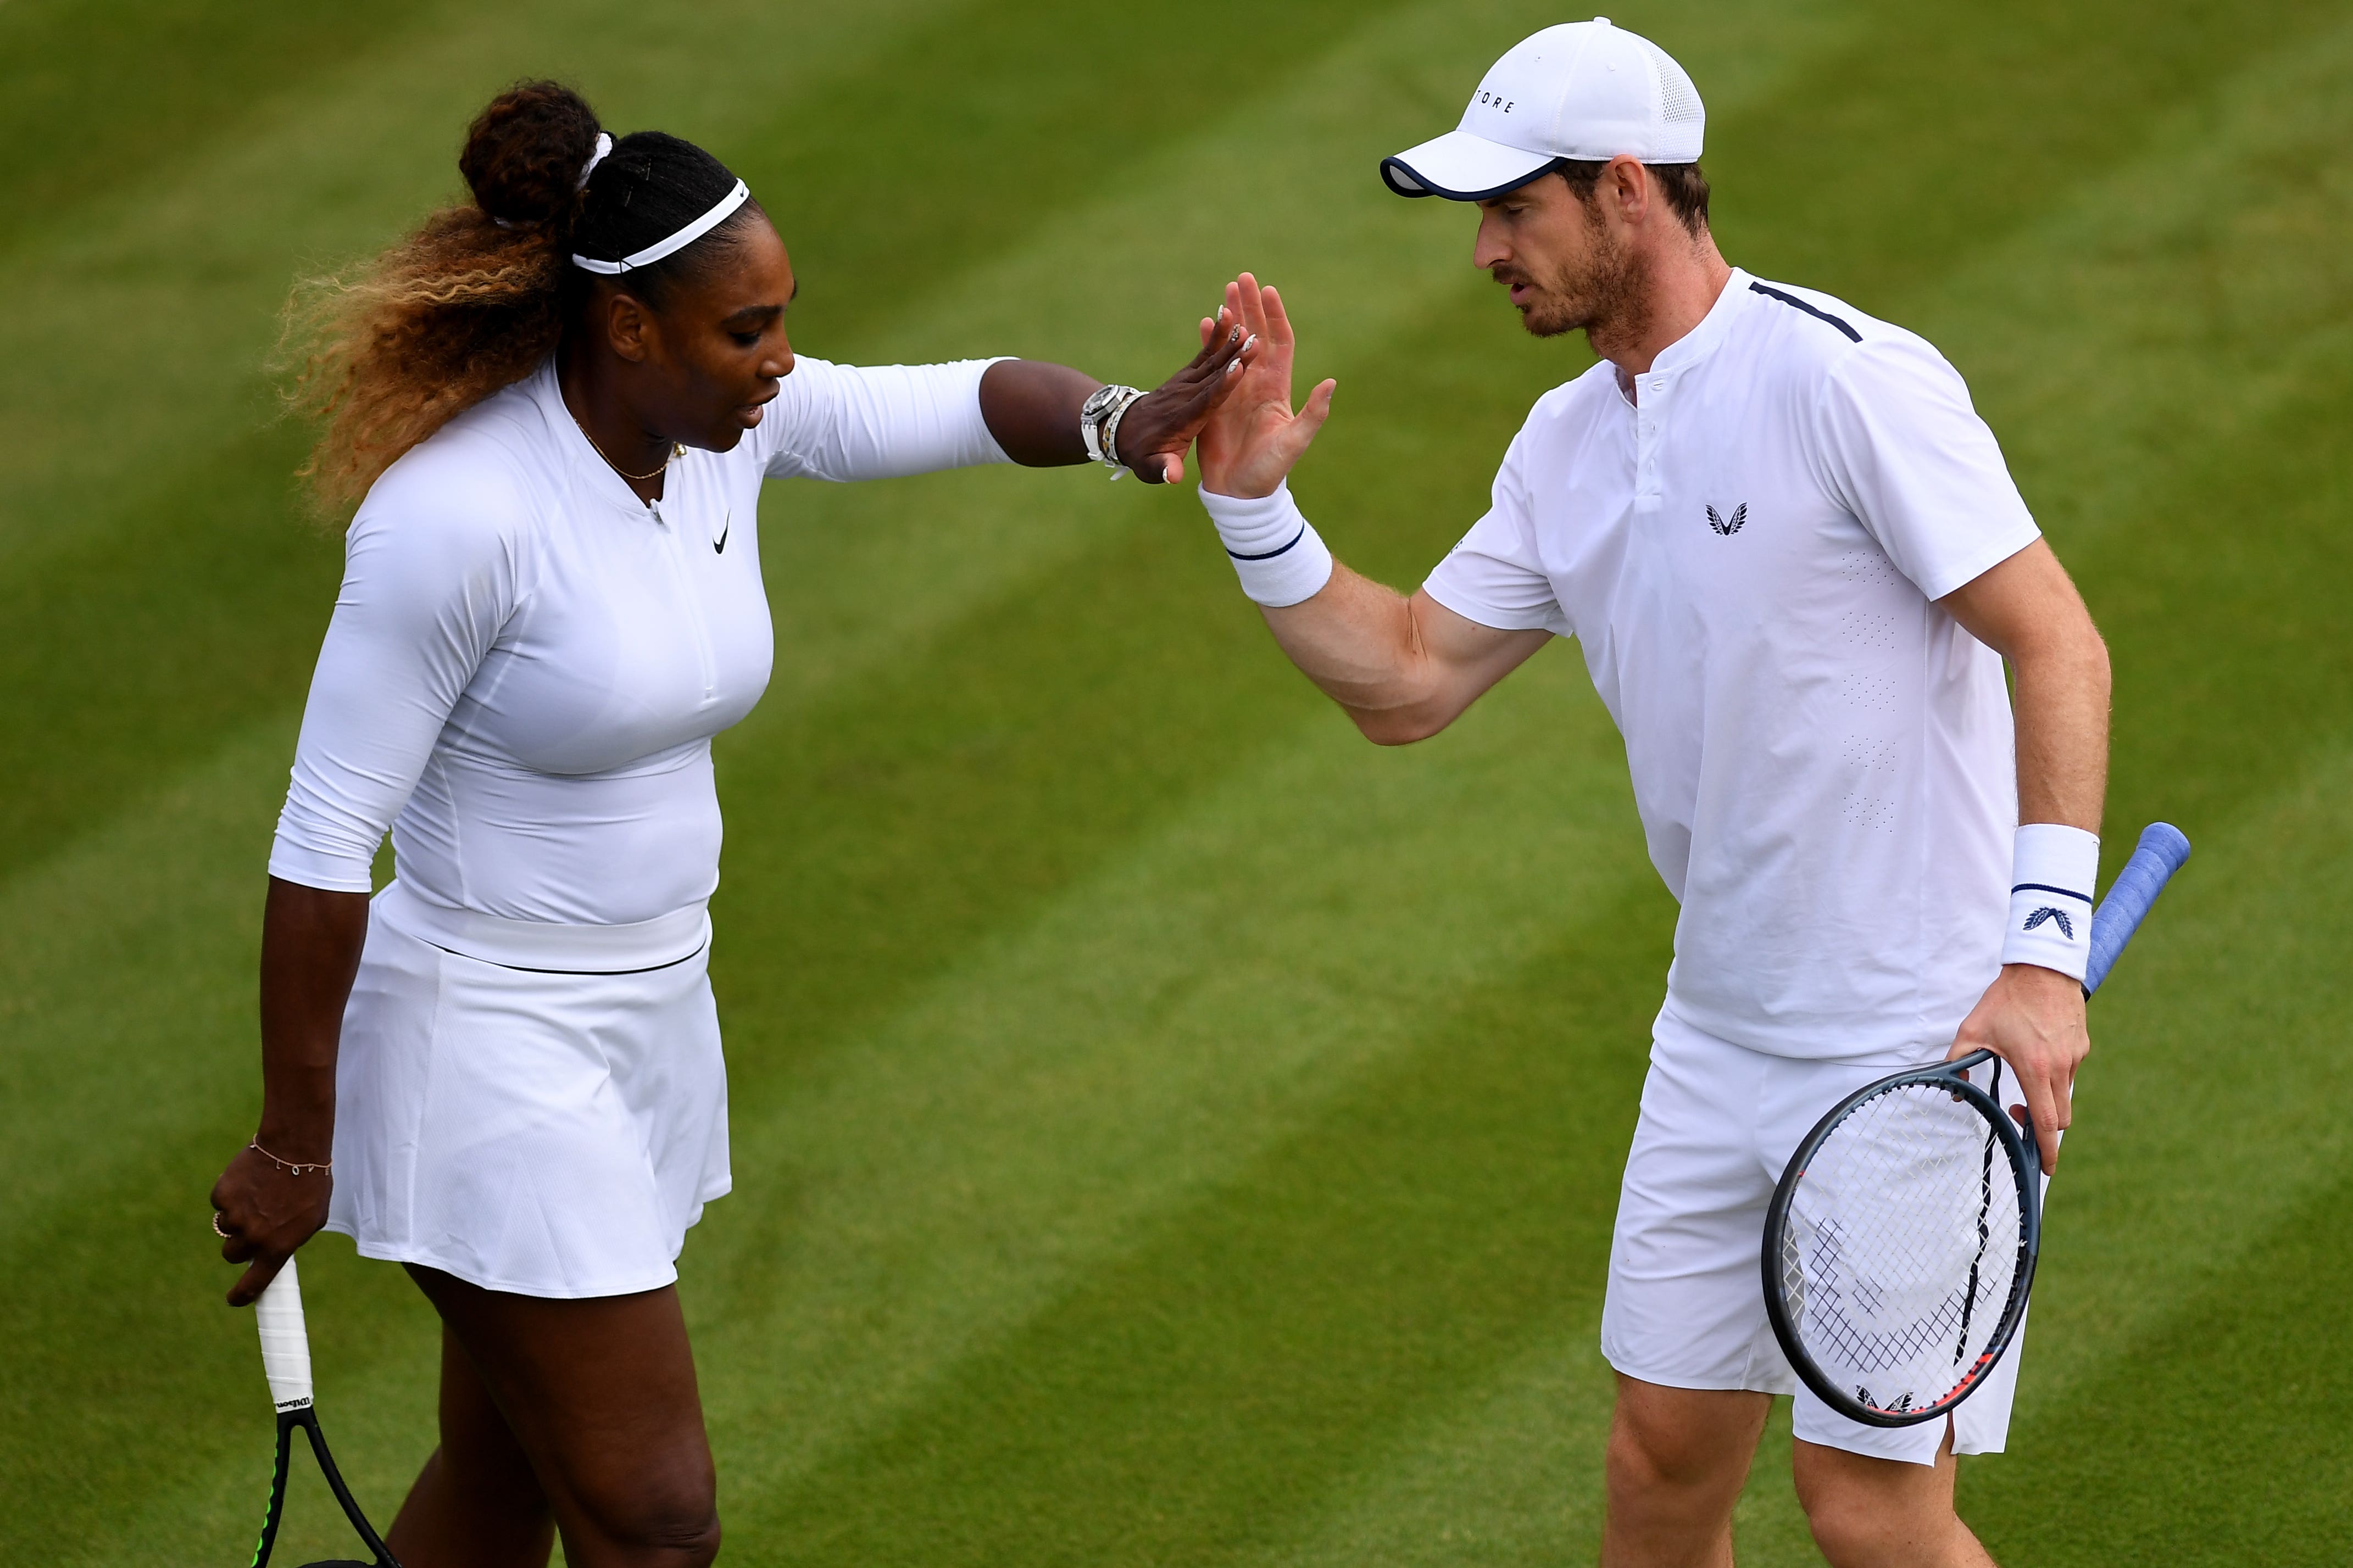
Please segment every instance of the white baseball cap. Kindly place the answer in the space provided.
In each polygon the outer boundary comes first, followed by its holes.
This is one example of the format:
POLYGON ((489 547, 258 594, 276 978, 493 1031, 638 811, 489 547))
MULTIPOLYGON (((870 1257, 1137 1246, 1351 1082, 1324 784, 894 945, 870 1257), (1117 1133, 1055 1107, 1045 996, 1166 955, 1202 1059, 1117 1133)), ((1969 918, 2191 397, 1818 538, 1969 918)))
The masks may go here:
POLYGON ((1397 195, 1477 201, 1503 194, 1540 175, 1557 159, 1600 161, 1625 154, 1648 163, 1692 163, 1701 156, 1705 111, 1690 77, 1674 59, 1649 40, 1599 18, 1547 27, 1514 47, 1489 69, 1454 131, 1382 161, 1381 177, 1397 195))

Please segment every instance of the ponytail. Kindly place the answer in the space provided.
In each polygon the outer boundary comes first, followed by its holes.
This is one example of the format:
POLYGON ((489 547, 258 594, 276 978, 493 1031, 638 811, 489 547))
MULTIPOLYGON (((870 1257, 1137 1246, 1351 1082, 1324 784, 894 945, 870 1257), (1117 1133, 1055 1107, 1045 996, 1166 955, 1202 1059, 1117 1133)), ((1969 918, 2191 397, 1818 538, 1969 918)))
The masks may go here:
MULTIPOLYGON (((596 258, 629 256, 675 231, 735 185, 719 161, 690 143, 653 132, 611 141, 580 95, 553 81, 526 81, 498 96, 472 123, 458 163, 474 200, 432 214, 413 234, 357 269, 298 282, 287 307, 278 363, 293 374, 284 395, 290 408, 324 426, 301 474, 324 516, 343 517, 393 462, 467 408, 535 371, 556 349, 571 310, 590 286, 571 261, 575 249, 596 258)), ((747 202, 723 225, 655 265, 632 270, 620 282, 658 310, 677 281, 702 275, 729 251, 754 204, 747 202)))

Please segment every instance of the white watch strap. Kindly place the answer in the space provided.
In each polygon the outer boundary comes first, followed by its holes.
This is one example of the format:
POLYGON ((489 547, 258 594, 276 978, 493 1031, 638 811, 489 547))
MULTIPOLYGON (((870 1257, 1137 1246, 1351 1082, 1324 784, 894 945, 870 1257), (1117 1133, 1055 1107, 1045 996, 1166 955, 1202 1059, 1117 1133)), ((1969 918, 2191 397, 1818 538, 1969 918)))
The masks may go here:
POLYGON ((1145 395, 1140 389, 1114 384, 1103 389, 1090 398, 1090 404, 1105 394, 1111 395, 1101 404, 1081 412, 1082 437, 1090 459, 1113 470, 1114 479, 1126 470, 1116 456, 1115 440, 1119 423, 1129 407, 1145 395))

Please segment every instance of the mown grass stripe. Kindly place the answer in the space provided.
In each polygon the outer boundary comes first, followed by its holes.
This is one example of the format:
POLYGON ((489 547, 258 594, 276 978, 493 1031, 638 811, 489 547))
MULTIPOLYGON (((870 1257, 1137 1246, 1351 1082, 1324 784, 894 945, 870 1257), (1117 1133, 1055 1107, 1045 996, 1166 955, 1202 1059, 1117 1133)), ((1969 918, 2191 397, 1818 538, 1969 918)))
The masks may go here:
POLYGON ((2220 84, 2279 48, 2335 28, 2343 12, 2328 0, 2295 0, 2254 10, 2203 0, 2120 25, 2124 13, 2098 5, 2052 6, 2021 0, 1887 7, 1841 53, 1817 60, 1785 101, 1805 107, 1730 138, 1711 132, 1709 165, 1724 189, 1722 235, 1765 276, 1800 279, 1877 311, 1877 301, 1907 299, 2018 231, 2085 183, 2141 150, 2152 128, 2178 107, 2211 97, 2220 84))
POLYGON ((2353 1255, 2342 1243, 2353 1223, 2353 1174, 2341 1168, 2336 1179, 2277 1216, 2207 1283, 2169 1297, 2161 1327, 2133 1341, 2031 1426, 2012 1464, 1970 1475, 1967 1490, 1989 1545, 2008 1561, 2087 1565, 2154 1561, 2192 1568, 2341 1563, 2346 1544, 2346 1499, 2353 1494, 2353 1331, 2344 1303, 2353 1292, 2353 1255))
POLYGON ((1957 353, 2042 522, 2064 549, 2114 533, 2128 536, 2179 520, 2177 470, 2185 450, 2201 450, 2240 464, 2268 449, 2251 426, 2344 360, 2353 282, 2337 261, 2353 231, 2353 175, 2327 153, 2353 132, 2353 106, 2342 86, 2353 70, 2353 27, 2340 22, 2275 49, 2207 91, 2182 97, 2154 116, 2147 143, 2131 158, 2059 200, 2042 203, 2031 221, 1912 297, 1902 319, 1957 353))
POLYGON ((1391 1056, 1297 1131, 1195 1203, 1143 1226, 1133 1249, 1095 1267, 881 1433, 738 1511, 770 1561, 904 1563, 1233 1561, 1273 1539, 1416 1413, 1592 1306, 1632 1103, 1649 1006, 1617 978, 1665 962, 1662 900, 1638 883, 1552 927, 1555 940, 1515 970, 1419 996, 1415 1026, 1391 1056))
POLYGON ((433 24, 429 9, 419 5, 353 7, 316 2, 224 8, 178 0, 111 0, 105 4, 14 0, 0 10, 0 140, 12 154, 0 167, 0 208, 11 216, 0 237, 0 256, 81 220, 94 203, 132 174, 151 179, 185 169, 212 145, 250 134, 258 101, 276 98, 353 56, 381 54, 405 31, 433 24))
MULTIPOLYGON (((1420 970, 1318 970, 1330 993, 1363 986, 1373 1041, 1289 1041, 1298 1057, 1245 1060, 1229 1082, 1219 1057, 1166 1066, 1169 1042, 1218 1037, 1216 1026, 1278 1000, 1203 998, 1197 976, 1216 945, 1138 934, 1115 899, 1141 855, 1175 892, 1128 894, 1186 908, 1233 900, 1246 933, 1256 885, 1169 845, 1291 780, 1282 759, 1325 752, 1331 823, 1340 831, 1394 766, 1432 769, 1462 795, 1462 830, 1596 834, 1612 854, 1636 851, 1622 805, 1490 797, 1481 781, 1526 759, 1364 753, 1266 649, 1203 540, 1142 509, 1177 499, 1121 495, 1119 518, 1088 542, 1099 498, 1018 516, 1059 481, 941 480, 860 497, 862 511, 825 510, 849 498, 806 491, 812 528, 830 519, 880 522, 911 559, 962 494, 988 494, 967 550, 932 559, 922 612, 876 638, 851 584, 889 551, 809 550, 780 606, 824 608, 816 674, 722 752, 733 837, 722 964, 747 1095, 766 1096, 759 1140, 774 1185, 765 1212, 742 1200, 716 1210, 688 1256, 730 1481, 756 1489, 730 1556, 759 1561, 806 1528, 808 1477, 837 1475, 857 1506, 832 1527, 862 1539, 915 1539, 923 1518, 878 1521, 889 1476, 970 1467, 1001 1395, 1038 1416, 1013 1435, 1016 1475, 1060 1541, 1086 1541, 1093 1496, 1039 1479, 1097 1462, 1084 1451, 1137 1411, 1172 1412, 1167 1455, 1216 1434, 1213 1400, 1161 1380, 1203 1354, 1237 1387, 1247 1369, 1221 1346, 1207 1286, 1219 1237, 1325 1237, 1293 1259, 1261 1246, 1248 1276, 1303 1313, 1326 1310, 1313 1279, 1335 1258, 1380 1256, 1386 1206, 1457 1200, 1361 1188, 1363 1238, 1340 1197, 1305 1194, 1291 1180, 1376 1124, 1379 1088, 1437 1027, 1389 989, 1420 970), (1122 1292, 1153 1300, 1163 1273, 1176 1288, 1180 1332, 1143 1374, 1063 1412, 1023 1392, 1024 1380, 1062 1378, 1118 1346, 1122 1292), (802 1300, 776 1271, 835 1258, 908 1258, 907 1277, 870 1272, 802 1300), (817 929, 850 910, 904 946, 856 952, 817 929), (812 792, 753 787, 819 778, 793 748, 828 743, 850 773, 812 792), (1152 605, 1132 628, 1106 626, 1111 611, 1071 615, 1060 598, 1152 605), (775 977, 765 966, 849 952, 832 981, 775 977), (1122 709, 1196 682, 1166 730, 1122 709), (860 1153, 922 1157, 862 1194, 860 1153), (754 876, 738 858, 759 843, 768 869, 814 868, 797 885, 754 876), (1026 845, 1071 830, 1052 867, 1021 862, 1026 845), (1055 665, 1055 630, 1104 658, 1055 665), (942 849, 943 882, 891 869, 942 849), (938 1415, 940 1449, 916 1454, 905 1435, 938 1415), (986 670, 1028 672, 1032 693, 992 690, 986 670), (1076 723, 1055 726, 1053 692, 1082 690, 1076 723), (1254 1182, 1303 1201, 1246 1213, 1254 1182), (1043 994, 1063 1010, 1049 1029, 1021 1009, 1043 994), (1090 1002, 1078 964, 1111 951, 1090 1002), (960 1301, 987 1304, 987 1321, 953 1321, 960 1301), (1073 1350, 1038 1325, 1077 1326, 1073 1350), (1090 784, 1140 798, 1090 802, 1090 784)), ((2137 22, 2131 131, 2097 142, 2047 188, 2065 191, 2047 222, 2012 218, 2008 192, 1963 185, 1984 247, 1946 258, 1958 282, 1906 260, 1884 273, 1914 280, 1861 303, 1924 328, 1980 380, 2000 427, 2004 399, 2073 415, 2102 364, 2134 367, 2161 317, 2135 294, 2218 306, 2158 337, 2159 365, 2021 461, 2103 613, 2127 682, 2118 754, 2118 821, 2181 808, 2201 839, 2191 880, 2124 980, 2153 986, 2104 1002, 2084 1134, 2053 1223, 2081 1215, 2076 1261, 2045 1279, 2034 1388, 2054 1400, 2113 1363, 2068 1346, 2107 1352, 2158 1323, 2188 1280, 2241 1270, 2258 1216, 2292 1214, 2342 1167, 2325 1108, 2339 1100, 2323 1029, 2343 1015, 2327 954, 2342 934, 2342 847, 2327 836, 2343 771, 2312 770, 2292 813, 2265 795, 2349 734, 2328 585, 2342 579, 2343 492, 2330 436, 2353 392, 2330 365, 2327 341, 2242 376, 2275 338, 2327 327, 2327 287, 2298 288, 2344 231, 2342 184, 2303 178, 2339 136, 2342 35, 2266 31, 2210 98, 2167 96, 2150 62, 2180 61, 2199 22, 2137 22), (2214 168, 2257 169, 2209 209, 2166 190, 2167 160, 2212 134, 2214 168), (2061 352, 1982 358, 2010 326, 2003 278, 2040 309, 2023 333, 2061 352), (2186 1219, 2212 1273, 2187 1277, 2152 1215, 2186 1219), (2261 516, 2265 527, 2219 542, 2207 517, 2261 516), (2090 478, 2065 461, 2070 438, 2102 457, 2090 478), (2205 1105, 2229 1113, 2211 1131, 2189 1116, 2205 1105), (2200 367, 2196 333, 2226 351, 2200 367)), ((184 757, 150 758, 133 784, 90 797, 82 837, 0 886, 10 1085, 44 1114, 26 1118, 6 1167, 17 1181, 11 1271, 46 1282, 10 1318, 13 1342, 43 1346, 5 1384, 5 1472, 60 1484, 9 1486, 0 1548, 47 1557, 61 1535, 91 1562, 249 1531, 249 1324, 216 1312, 197 1197, 249 1094, 250 887, 288 738, 284 712, 231 703, 187 732, 232 738, 184 757)), ((1263 160, 1264 178, 1240 184, 1247 221, 1219 237, 1238 251, 1273 247, 1321 316, 1346 379, 1342 416, 1312 462, 1318 515, 1346 555, 1409 581, 1472 513, 1527 393, 1582 362, 1513 338, 1507 317, 1469 273, 1457 215, 1334 198, 1332 226, 1302 239, 1280 234, 1328 187, 1299 173, 1346 141, 1336 61, 1399 91, 1365 113, 1366 137, 1388 136, 1378 117, 1453 69, 1398 15, 1281 79, 1260 119, 1250 110, 1171 142, 1220 153, 1301 123, 1332 136, 1263 160)), ((1345 1301, 1328 1310, 1334 1344, 1399 1372, 1334 1458, 1303 1452, 1246 1390, 1235 1432, 1275 1432, 1264 1478, 1242 1476, 1229 1455, 1212 1456, 1200 1497, 1274 1497, 1264 1528, 1218 1534, 1217 1508, 1179 1498, 1166 1538, 1285 1561, 1333 1549, 1344 1512, 1360 1541, 1417 1516, 1335 1509, 1411 1436, 1442 1426, 1461 1392, 1542 1376, 1583 1330, 1567 1317, 1516 1317, 1441 1375, 1415 1356, 1451 1353, 1394 1338, 1345 1301)), ((430 1331, 394 1270, 365 1269, 325 1247, 315 1271, 323 1357, 350 1415, 336 1418, 375 1494, 397 1493, 427 1421, 430 1331)), ((839 325, 845 342, 1037 324, 1041 338, 1082 337, 1075 314, 997 291, 1000 280, 1055 277, 1046 247, 1103 216, 1140 272, 1137 299, 1181 295, 1201 264, 1191 221, 1173 223, 1146 197, 1045 212, 985 263, 943 269, 935 324, 881 316, 839 325)), ((1385 839, 1328 892, 1290 910, 1278 934, 1314 950, 1400 893, 1385 839)), ((1759 66, 1770 91, 1725 114, 1712 86, 1718 146, 1736 148, 1806 114, 1822 75, 1759 66)), ((1275 1397, 1310 1431, 1327 1430, 1356 1394, 1300 1371, 1275 1397)), ((215 620, 180 648, 271 658, 299 639, 215 620)), ((1502 961, 1479 934, 1454 937, 1416 963, 1475 985, 1502 961)), ((1565 931, 1540 859, 1520 869, 1544 895, 1529 908, 1458 887, 1449 895, 1512 910, 1520 931, 1565 931)), ((1517 682, 1479 724, 1577 685, 1572 653, 1517 682)), ((107 296, 171 309, 240 275, 213 250, 210 275, 107 296)), ((1651 963, 1598 977, 1602 998, 1630 1017, 1655 998, 1651 963)), ((182 432, 141 437, 160 510, 171 506, 182 432)), ((989 1520, 991 1471, 969 1472, 980 1495, 917 1500, 950 1525, 989 1520)), ((2323 1470, 2274 1465, 2299 1478, 2298 1530, 2333 1519, 2323 1470)), ((2083 1516, 2014 1462, 1982 1468, 2038 1507, 2083 1516)), ((1749 1517, 1777 1541, 1788 1527, 1786 1489, 1763 1477, 1749 1517)), ((1859 170, 1859 192, 1902 173, 1914 150, 1895 143, 1859 170)), ((1850 216, 1852 230, 1894 254, 1919 249, 1918 235, 1850 216)), ((1859 36, 1885 44, 1924 34, 1910 19, 1865 18, 1859 36)), ((2257 1270, 2258 1288, 2291 1293, 2318 1265, 2257 1270)), ((1553 1433, 1530 1464, 1568 1468, 1577 1438, 1553 1433)), ((79 390, 58 332, 39 373, 79 390)), ((717 97, 743 104, 765 90, 764 76, 733 77, 717 97)), ((395 61, 385 80, 447 68, 451 57, 395 61)), ((1824 8, 1820 38, 1853 40, 1843 8, 1824 8)), ((1157 325, 1104 336, 1141 358, 1157 325)), ((2292 1364, 2316 1346, 2290 1335, 2263 1353, 2292 1364)), ((643 80, 691 79, 651 50, 643 80)), ((1514 1496, 1564 1472, 1492 1478, 1514 1496)), ((1446 34, 1445 48, 1492 53, 1472 28, 1446 34)), ((1603 1201, 1614 1173, 1574 1188, 1580 1203, 1603 1201)), ((1697 60, 1668 26, 1627 17, 1697 60)), ((2197 1412, 2228 1443, 2227 1408, 2197 1412)), ((1963 84, 2000 102, 1999 74, 1963 84)), ((2168 1454, 2168 1474, 2191 1474, 2198 1457, 2168 1454)), ((2096 1455, 2104 1428, 2065 1433, 2096 1455)), ((1115 1449, 1103 1463, 1132 1464, 1145 1448, 1115 1449)))
POLYGON ((1145 855, 1120 858, 949 973, 881 1026, 784 1075, 743 1123, 746 1146, 775 1152, 745 1173, 747 1189, 790 1196, 714 1215, 693 1268, 717 1315, 745 1326, 722 1331, 710 1352, 759 1371, 757 1410, 793 1420, 793 1436, 766 1446, 784 1468, 921 1388, 1120 1245, 1124 1229, 1220 1173, 1385 1058, 1412 1046, 1419 1020, 1485 986, 1592 901, 1610 906, 1649 879, 1635 850, 1588 813, 1567 811, 1495 837, 1482 802, 1623 798, 1612 742, 1596 704, 1574 700, 1576 670, 1557 659, 1447 748, 1372 762, 1351 732, 1319 725, 1208 792, 1148 837, 1145 855))

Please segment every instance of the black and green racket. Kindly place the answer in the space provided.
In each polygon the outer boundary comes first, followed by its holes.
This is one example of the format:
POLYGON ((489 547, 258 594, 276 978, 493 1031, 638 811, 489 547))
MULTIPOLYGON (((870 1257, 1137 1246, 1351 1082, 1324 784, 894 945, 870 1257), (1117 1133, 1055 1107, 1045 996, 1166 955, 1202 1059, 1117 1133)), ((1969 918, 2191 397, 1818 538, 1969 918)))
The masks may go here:
POLYGON ((277 1414, 275 1465, 267 1513, 250 1568, 264 1568, 270 1557, 281 1519, 296 1430, 303 1431, 326 1481, 364 1546, 373 1553, 372 1563, 346 1558, 312 1563, 305 1568, 400 1568, 396 1560, 372 1527, 343 1482, 322 1433, 314 1408, 310 1355, 295 1260, 290 1258, 255 1306, 266 1375, 277 1414))

